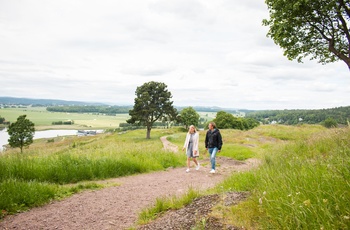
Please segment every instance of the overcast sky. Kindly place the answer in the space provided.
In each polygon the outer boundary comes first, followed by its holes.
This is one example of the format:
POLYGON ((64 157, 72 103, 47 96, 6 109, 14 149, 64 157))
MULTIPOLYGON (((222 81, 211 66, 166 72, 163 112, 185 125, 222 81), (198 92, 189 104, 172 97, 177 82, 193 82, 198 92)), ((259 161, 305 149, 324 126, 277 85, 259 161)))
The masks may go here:
POLYGON ((136 88, 149 81, 164 82, 172 94, 175 106, 217 106, 225 108, 254 109, 310 109, 331 108, 350 105, 350 72, 345 64, 340 61, 334 64, 323 65, 307 60, 302 64, 287 59, 280 48, 266 35, 269 28, 262 26, 262 20, 269 17, 267 8, 263 0, 130 0, 55 0, 0 0, 0 96, 71 100, 109 103, 115 105, 133 105, 136 88))

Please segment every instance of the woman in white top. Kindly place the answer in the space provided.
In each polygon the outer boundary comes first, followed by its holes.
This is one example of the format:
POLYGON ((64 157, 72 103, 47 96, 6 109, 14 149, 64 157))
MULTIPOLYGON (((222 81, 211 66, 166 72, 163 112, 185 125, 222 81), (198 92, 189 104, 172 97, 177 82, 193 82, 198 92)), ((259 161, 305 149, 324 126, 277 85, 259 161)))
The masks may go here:
POLYGON ((199 134, 196 129, 194 125, 191 125, 187 134, 186 137, 183 149, 184 151, 186 148, 187 160, 187 168, 186 172, 189 172, 190 170, 190 159, 192 158, 194 162, 196 165, 196 170, 198 170, 200 166, 199 162, 197 162, 196 157, 199 157, 199 151, 198 147, 199 139, 199 134))

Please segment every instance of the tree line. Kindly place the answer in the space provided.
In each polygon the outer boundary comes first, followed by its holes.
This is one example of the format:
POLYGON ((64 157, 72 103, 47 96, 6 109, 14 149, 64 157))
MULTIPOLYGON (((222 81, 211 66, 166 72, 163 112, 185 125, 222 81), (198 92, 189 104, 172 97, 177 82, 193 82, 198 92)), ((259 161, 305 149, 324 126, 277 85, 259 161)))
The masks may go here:
POLYGON ((57 112, 76 113, 92 113, 101 114, 112 115, 124 113, 128 113, 129 111, 132 107, 128 106, 49 106, 51 107, 47 107, 47 111, 53 112, 57 112))
POLYGON ((321 124, 330 119, 334 120, 338 124, 347 125, 350 119, 350 105, 345 107, 339 107, 327 109, 309 110, 273 110, 257 111, 246 114, 246 117, 255 119, 264 124, 268 124, 275 123, 288 125, 305 124, 321 124))

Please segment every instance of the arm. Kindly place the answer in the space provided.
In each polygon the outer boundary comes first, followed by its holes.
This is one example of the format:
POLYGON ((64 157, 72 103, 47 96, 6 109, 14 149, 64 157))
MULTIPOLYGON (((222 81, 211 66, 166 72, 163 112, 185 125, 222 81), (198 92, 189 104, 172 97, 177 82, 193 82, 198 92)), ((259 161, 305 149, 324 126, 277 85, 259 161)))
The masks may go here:
POLYGON ((218 136, 218 151, 221 151, 222 145, 223 145, 221 133, 219 131, 218 136))
POLYGON ((205 142, 205 148, 208 149, 208 132, 206 133, 205 142))
POLYGON ((197 155, 199 154, 199 134, 197 131, 194 137, 193 148, 193 150, 196 156, 197 155))
POLYGON ((189 133, 187 133, 186 136, 185 142, 184 143, 183 150, 187 148, 189 141, 189 137, 190 139, 189 133))

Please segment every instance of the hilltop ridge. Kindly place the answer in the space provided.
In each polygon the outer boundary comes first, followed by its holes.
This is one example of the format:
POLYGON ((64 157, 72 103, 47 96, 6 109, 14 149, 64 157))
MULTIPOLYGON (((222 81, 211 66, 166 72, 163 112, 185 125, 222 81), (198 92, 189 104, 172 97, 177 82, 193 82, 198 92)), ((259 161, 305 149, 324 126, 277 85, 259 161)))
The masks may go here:
MULTIPOLYGON (((6 97, 0 97, 0 105, 24 105, 47 106, 120 106, 116 104, 114 105, 100 102, 89 102, 77 101, 73 101, 54 99, 40 99, 28 98, 6 97)), ((252 110, 233 108, 223 108, 215 106, 192 106, 196 111, 215 112, 217 112, 221 110, 224 110, 228 112, 245 112, 249 111, 252 112, 256 110, 252 110)), ((183 110, 181 109, 185 108, 190 106, 175 106, 178 110, 183 110)), ((123 105, 123 107, 130 107, 130 109, 134 106, 132 105, 123 105)))

